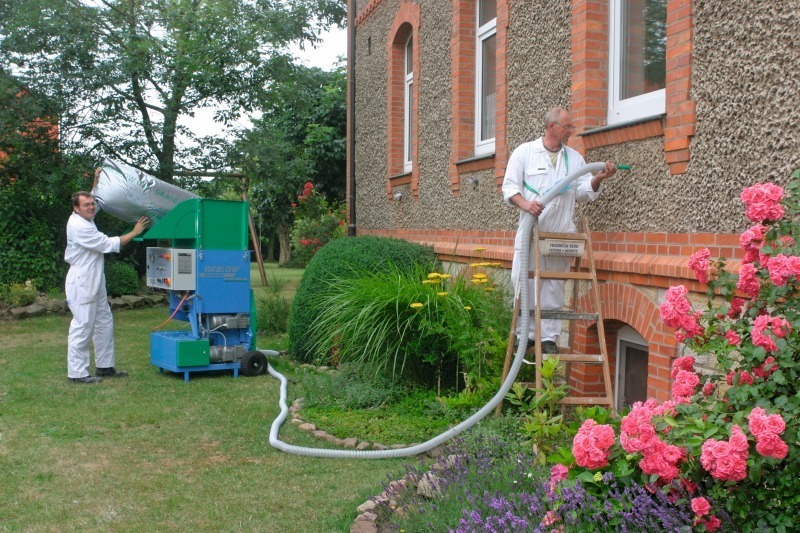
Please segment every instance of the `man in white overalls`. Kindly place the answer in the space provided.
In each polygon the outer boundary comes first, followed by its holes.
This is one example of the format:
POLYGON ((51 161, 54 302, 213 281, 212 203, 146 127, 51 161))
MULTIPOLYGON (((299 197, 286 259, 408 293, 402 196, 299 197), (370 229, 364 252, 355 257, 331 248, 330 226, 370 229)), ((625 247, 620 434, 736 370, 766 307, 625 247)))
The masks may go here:
MULTIPOLYGON (((601 182, 616 173, 616 165, 607 161, 605 169, 593 176, 589 173, 577 179, 545 206, 539 200, 558 182, 585 164, 583 157, 565 144, 575 128, 570 112, 556 106, 547 113, 545 121, 546 130, 544 136, 521 145, 514 150, 509 159, 502 187, 505 202, 537 217, 540 230, 544 232, 574 233, 576 228, 573 219, 575 203, 593 201, 598 197, 601 182)), ((563 308, 565 280, 543 280, 541 288, 541 309, 554 310, 563 308)), ((562 329, 561 320, 542 320, 542 352, 551 354, 558 353, 557 341, 562 329)), ((572 258, 544 256, 539 259, 543 271, 565 271, 569 269, 572 258)), ((515 248, 512 266, 512 280, 516 292, 520 277, 519 260, 523 245, 518 232, 515 241, 515 248)), ((534 280, 528 279, 529 309, 535 309, 535 296, 534 280)), ((535 332, 535 321, 531 319, 528 338, 533 340, 535 332)), ((533 266, 533 251, 531 247, 529 265, 533 266)), ((524 335, 518 326, 517 337, 524 335)))
POLYGON ((72 383, 95 383, 101 381, 102 377, 125 377, 127 373, 114 369, 115 360, 113 330, 113 318, 107 298, 104 270, 104 253, 119 252, 120 248, 145 231, 149 224, 148 217, 141 217, 130 232, 119 237, 109 237, 99 231, 93 222, 96 212, 96 201, 90 193, 82 191, 72 195, 73 212, 67 223, 67 245, 64 258, 71 265, 66 278, 65 289, 68 305, 73 315, 68 335, 68 380, 72 383), (88 370, 90 362, 90 343, 94 343, 95 355, 96 377, 90 376, 88 370))

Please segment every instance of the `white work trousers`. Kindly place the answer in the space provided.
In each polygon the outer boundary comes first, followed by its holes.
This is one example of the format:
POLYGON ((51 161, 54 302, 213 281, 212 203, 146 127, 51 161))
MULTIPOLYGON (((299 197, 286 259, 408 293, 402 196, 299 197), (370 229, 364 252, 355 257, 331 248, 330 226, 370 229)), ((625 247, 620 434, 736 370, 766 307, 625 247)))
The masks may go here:
POLYGON ((113 324, 113 316, 107 298, 105 289, 100 297, 94 301, 87 303, 78 303, 72 300, 68 301, 69 307, 73 315, 68 336, 68 377, 73 378, 85 377, 89 375, 90 355, 90 342, 94 344, 95 362, 96 368, 109 368, 115 366, 115 358, 113 324))
MULTIPOLYGON (((557 310, 563 308, 564 304, 565 280, 542 280, 541 291, 541 310, 557 310)), ((570 269, 573 258, 569 257, 560 257, 540 256, 540 271, 561 271, 565 272, 570 269)), ((562 321, 557 319, 548 319, 541 321, 542 341, 551 341, 556 342, 562 331, 562 321)), ((519 279, 519 255, 523 252, 515 250, 511 271, 513 286, 516 294, 519 279)), ((535 294, 535 280, 531 278, 528 281, 528 302, 530 310, 534 310, 536 305, 535 294)), ((535 339, 535 319, 531 313, 528 335, 529 339, 535 339)), ((528 264, 532 273, 534 267, 533 252, 533 241, 531 247, 528 264)), ((518 318, 516 333, 519 338, 525 334, 522 330, 522 320, 518 318)))

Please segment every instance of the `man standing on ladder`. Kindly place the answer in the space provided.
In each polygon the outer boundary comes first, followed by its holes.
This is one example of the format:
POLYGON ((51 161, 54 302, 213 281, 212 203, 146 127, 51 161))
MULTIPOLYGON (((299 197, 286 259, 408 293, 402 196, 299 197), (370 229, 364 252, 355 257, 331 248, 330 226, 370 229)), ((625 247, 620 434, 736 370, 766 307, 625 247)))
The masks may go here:
MULTIPOLYGON (((555 184, 567 176, 571 170, 577 169, 585 164, 583 156, 565 144, 575 129, 571 114, 561 107, 554 107, 545 115, 545 136, 521 145, 514 150, 509 159, 502 187, 503 197, 506 203, 538 218, 539 229, 543 232, 575 233, 573 218, 575 203, 594 201, 599 195, 601 182, 615 174, 616 166, 610 161, 606 162, 604 170, 593 176, 589 174, 580 177, 562 191, 546 207, 539 201, 555 184)), ((565 280, 542 280, 541 289, 541 310, 560 310, 564 304, 565 280)), ((542 337, 541 342, 543 354, 558 354, 557 340, 562 330, 561 320, 548 319, 541 322, 542 337)), ((572 257, 559 257, 547 256, 541 258, 541 269, 547 271, 568 271, 572 261, 572 257)), ((520 278, 519 265, 520 255, 524 245, 518 232, 515 241, 515 248, 512 266, 512 280, 516 294, 520 278)), ((531 310, 535 309, 535 292, 534 280, 528 279, 529 305, 531 310)), ((531 320, 527 336, 532 343, 535 335, 535 321, 531 320)), ((518 340, 524 333, 518 324, 516 333, 518 340)), ((528 265, 533 265, 533 248, 528 265)))

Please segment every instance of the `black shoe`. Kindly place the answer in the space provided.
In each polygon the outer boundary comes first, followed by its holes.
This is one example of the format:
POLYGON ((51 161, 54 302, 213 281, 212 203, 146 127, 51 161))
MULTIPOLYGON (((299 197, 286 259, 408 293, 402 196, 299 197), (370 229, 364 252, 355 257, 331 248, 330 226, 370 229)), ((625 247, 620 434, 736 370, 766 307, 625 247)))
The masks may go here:
POLYGON ((559 352, 557 345, 554 341, 544 341, 541 343, 542 349, 542 354, 558 354, 559 352))
POLYGON ((113 366, 108 368, 97 368, 95 375, 99 377, 107 377, 112 378, 123 377, 127 377, 128 373, 126 371, 122 371, 116 370, 113 366))
MULTIPOLYGON (((519 346, 521 340, 519 336, 515 336, 514 342, 514 346, 515 348, 519 346)), ((530 348, 534 345, 535 339, 528 338, 527 347, 530 348)))
POLYGON ((68 383, 85 384, 93 384, 101 382, 102 378, 98 377, 88 376, 77 378, 68 378, 68 383))

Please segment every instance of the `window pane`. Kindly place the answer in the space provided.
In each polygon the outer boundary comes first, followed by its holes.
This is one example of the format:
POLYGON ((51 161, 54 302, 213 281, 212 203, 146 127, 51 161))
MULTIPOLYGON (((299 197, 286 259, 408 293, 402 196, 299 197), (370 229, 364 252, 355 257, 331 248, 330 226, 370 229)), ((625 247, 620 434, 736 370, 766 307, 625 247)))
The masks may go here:
POLYGON ((496 0, 480 0, 479 15, 479 22, 478 27, 480 27, 487 23, 496 18, 496 0))
POLYGON ((622 44, 621 49, 622 57, 621 66, 620 93, 618 97, 623 100, 665 88, 666 26, 666 0, 625 0, 623 10, 622 44))
POLYGON ((404 163, 407 165, 411 160, 411 147, 412 123, 412 106, 413 82, 407 82, 405 89, 405 93, 404 134, 404 163))
POLYGON ((410 37, 406 46, 406 74, 413 73, 413 41, 410 37))
POLYGON ((495 126, 495 103, 496 81, 496 34, 482 41, 481 102, 481 125, 480 140, 487 140, 495 137, 494 124, 495 126))

